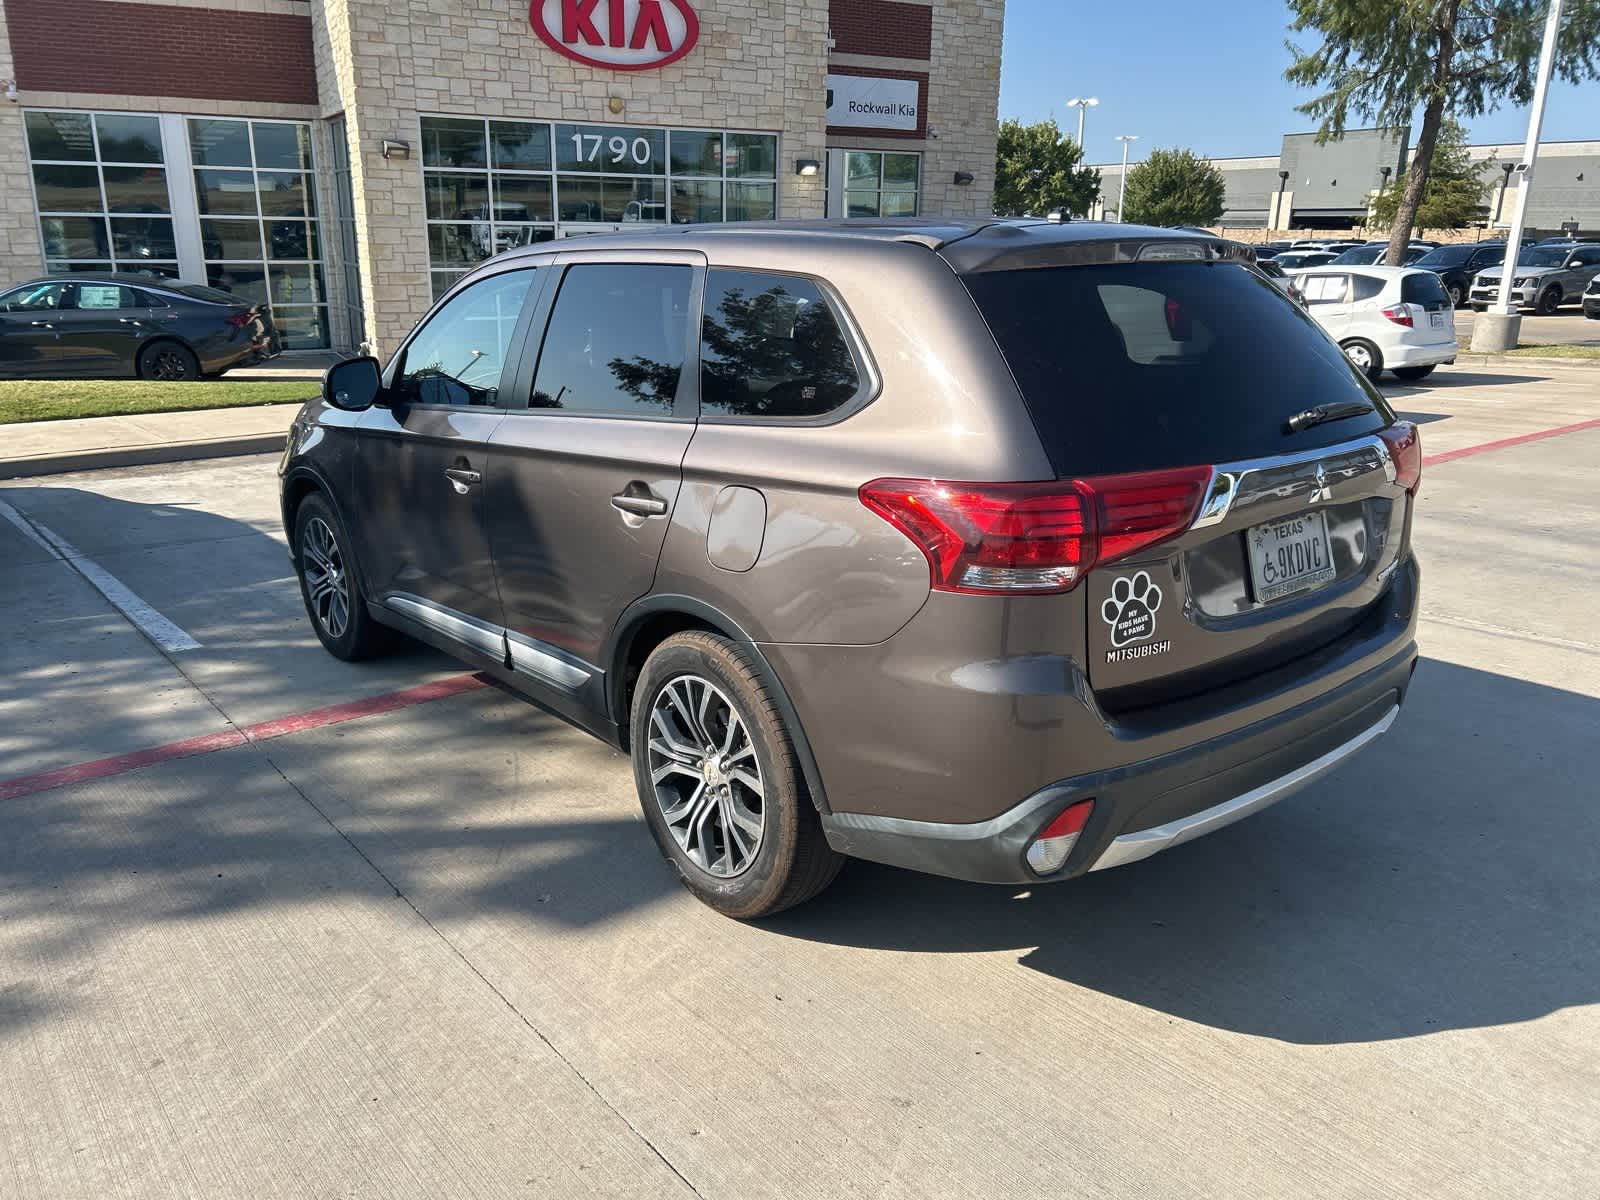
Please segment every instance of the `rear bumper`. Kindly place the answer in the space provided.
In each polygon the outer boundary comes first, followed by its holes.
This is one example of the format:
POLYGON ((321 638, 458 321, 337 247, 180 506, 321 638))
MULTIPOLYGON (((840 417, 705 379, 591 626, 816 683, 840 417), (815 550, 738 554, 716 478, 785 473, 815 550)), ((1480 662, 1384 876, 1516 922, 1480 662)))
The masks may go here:
POLYGON ((1459 351, 1458 343, 1452 338, 1448 342, 1415 345, 1402 343, 1385 354, 1384 367, 1417 367, 1453 363, 1459 351))
MULTIPOLYGON (((1394 722, 1416 666, 1416 560, 1408 554, 1388 596, 1375 607, 1376 627, 1350 645, 1319 660, 1314 674, 1297 682, 1281 708, 1250 722, 1148 757, 1052 781, 984 822, 931 821, 859 810, 821 814, 828 841, 840 854, 983 883, 1043 883, 1134 861, 1222 828, 1292 794, 1356 754, 1394 722), (1026 848, 1063 809, 1086 798, 1094 798, 1094 811, 1061 870, 1042 878, 1027 867, 1026 848)), ((990 741, 990 779, 1005 779, 1005 763, 1023 750, 990 741)))
POLYGON ((829 843, 840 853, 925 872, 980 882, 1027 884, 1055 881, 1138 860, 1214 831, 1265 808, 1332 771, 1388 729, 1397 716, 1417 660, 1416 644, 1409 641, 1386 662, 1307 702, 1267 720, 1151 761, 1053 783, 991 820, 973 824, 951 824, 851 813, 822 816, 829 843), (1041 878, 1027 867, 1024 856, 1031 841, 1064 808, 1087 797, 1095 800, 1093 813, 1062 869, 1041 878))

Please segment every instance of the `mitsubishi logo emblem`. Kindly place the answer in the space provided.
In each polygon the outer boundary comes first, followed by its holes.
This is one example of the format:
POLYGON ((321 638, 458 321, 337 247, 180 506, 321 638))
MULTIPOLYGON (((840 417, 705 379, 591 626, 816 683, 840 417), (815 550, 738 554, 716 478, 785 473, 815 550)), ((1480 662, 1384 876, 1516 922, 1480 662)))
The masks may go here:
POLYGON ((1310 498, 1310 503, 1325 502, 1332 499, 1332 494, 1327 481, 1327 474, 1323 465, 1320 461, 1315 468, 1314 485, 1310 498))

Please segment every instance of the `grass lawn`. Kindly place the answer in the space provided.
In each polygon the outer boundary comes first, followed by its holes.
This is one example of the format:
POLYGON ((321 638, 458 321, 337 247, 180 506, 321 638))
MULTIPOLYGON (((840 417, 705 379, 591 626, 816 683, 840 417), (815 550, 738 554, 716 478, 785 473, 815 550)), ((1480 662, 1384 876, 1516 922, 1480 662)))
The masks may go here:
POLYGON ((1537 345, 1519 344, 1518 348, 1507 352, 1508 356, 1558 358, 1600 361, 1600 346, 1594 346, 1563 344, 1537 345))
POLYGON ((269 381, 231 381, 223 380, 172 383, 126 380, 34 380, 0 381, 0 423, 44 421, 83 417, 222 408, 299 402, 318 393, 320 382, 316 380, 269 381))

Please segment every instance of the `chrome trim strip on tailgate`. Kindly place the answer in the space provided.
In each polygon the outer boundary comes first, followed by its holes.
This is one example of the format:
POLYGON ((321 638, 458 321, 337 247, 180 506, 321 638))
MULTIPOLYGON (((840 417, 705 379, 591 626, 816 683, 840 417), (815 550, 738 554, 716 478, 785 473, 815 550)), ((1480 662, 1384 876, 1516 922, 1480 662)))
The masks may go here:
POLYGON ((1219 524, 1228 516, 1236 502, 1247 493, 1246 480, 1252 474, 1326 461, 1366 450, 1374 453, 1389 482, 1395 481, 1396 473, 1388 445, 1376 433, 1349 441, 1300 453, 1246 460, 1214 466, 1200 506, 1189 528, 1200 529, 1219 524))
POLYGON ((1326 774, 1390 728, 1400 711, 1397 705, 1388 710, 1375 724, 1346 742, 1297 769, 1230 800, 1186 817, 1153 828, 1118 836, 1089 869, 1095 871, 1131 863, 1212 832, 1268 807, 1326 774))

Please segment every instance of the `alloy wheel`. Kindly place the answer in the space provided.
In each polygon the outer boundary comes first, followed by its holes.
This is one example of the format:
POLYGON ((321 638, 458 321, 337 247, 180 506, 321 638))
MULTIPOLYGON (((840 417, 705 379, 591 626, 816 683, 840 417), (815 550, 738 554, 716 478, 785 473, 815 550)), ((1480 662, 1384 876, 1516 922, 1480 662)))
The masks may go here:
POLYGON ((765 819, 764 782, 748 727, 726 694, 702 676, 686 674, 674 677, 659 690, 652 705, 647 760, 656 801, 677 845, 692 862, 713 877, 728 878, 742 874, 753 862, 761 846, 765 819))
POLYGON ((188 365, 183 353, 173 348, 160 350, 150 361, 150 377, 162 381, 180 381, 186 379, 189 374, 188 365))
POLYGON ((314 517, 307 523, 302 540, 302 569, 310 605, 317 619, 330 636, 336 639, 343 635, 349 623, 350 605, 347 576, 341 550, 333 531, 321 517, 314 517))
POLYGON ((1365 346, 1355 344, 1346 348, 1346 353, 1351 362, 1364 372, 1370 370, 1372 363, 1371 355, 1365 346))

